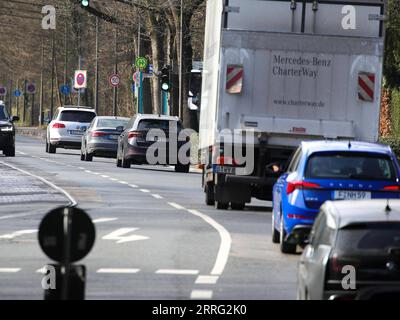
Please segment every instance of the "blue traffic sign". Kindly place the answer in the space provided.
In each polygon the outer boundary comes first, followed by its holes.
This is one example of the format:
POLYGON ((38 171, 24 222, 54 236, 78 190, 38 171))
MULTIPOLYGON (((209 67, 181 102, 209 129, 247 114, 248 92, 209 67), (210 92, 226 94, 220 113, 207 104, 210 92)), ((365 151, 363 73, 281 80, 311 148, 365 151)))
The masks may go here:
POLYGON ((22 94, 22 92, 18 89, 14 91, 14 96, 16 97, 20 97, 22 94))
POLYGON ((131 83, 131 89, 133 93, 135 93, 136 87, 134 82, 132 85, 131 83))
POLYGON ((66 95, 70 94, 71 90, 69 86, 65 85, 63 85, 62 87, 61 85, 60 92, 65 95, 66 95))

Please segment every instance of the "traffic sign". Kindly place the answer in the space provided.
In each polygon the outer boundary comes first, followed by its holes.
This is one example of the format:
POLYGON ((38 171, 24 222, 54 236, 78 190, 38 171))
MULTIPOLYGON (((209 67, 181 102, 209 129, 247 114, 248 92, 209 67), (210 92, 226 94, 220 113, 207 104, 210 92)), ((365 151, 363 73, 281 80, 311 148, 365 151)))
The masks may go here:
POLYGON ((67 85, 63 85, 62 87, 61 85, 60 92, 65 95, 69 95, 71 91, 70 87, 67 85))
POLYGON ((140 72, 135 72, 133 75, 133 81, 138 84, 140 80, 140 72))
POLYGON ((85 70, 76 70, 74 80, 75 78, 74 84, 74 88, 77 89, 86 89, 87 87, 87 71, 85 70))
POLYGON ((89 253, 93 246, 95 241, 95 227, 90 217, 84 211, 77 208, 67 207, 62 207, 51 211, 47 214, 40 224, 38 237, 40 246, 45 254, 51 259, 61 263, 67 261, 71 263, 81 260, 89 253))
POLYGON ((18 89, 14 91, 14 96, 16 97, 20 97, 22 94, 22 92, 18 89))
POLYGON ((29 84, 28 84, 26 88, 27 92, 27 94, 35 94, 36 92, 36 85, 33 83, 29 84))
POLYGON ((6 96, 7 94, 7 88, 0 86, 0 96, 6 96))
POLYGON ((111 86, 115 87, 119 87, 120 85, 121 80, 119 75, 117 74, 113 74, 109 77, 109 81, 111 85, 111 86))
POLYGON ((148 64, 148 62, 146 58, 142 57, 138 57, 135 62, 135 66, 141 70, 145 70, 148 64))

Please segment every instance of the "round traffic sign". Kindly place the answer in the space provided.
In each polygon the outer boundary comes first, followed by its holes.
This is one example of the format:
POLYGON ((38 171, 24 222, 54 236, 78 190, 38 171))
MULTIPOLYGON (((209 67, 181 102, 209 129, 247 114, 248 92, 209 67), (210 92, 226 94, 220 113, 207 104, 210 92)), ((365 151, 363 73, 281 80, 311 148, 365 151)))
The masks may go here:
POLYGON ((118 87, 120 84, 120 76, 118 74, 114 74, 110 76, 109 81, 111 85, 111 86, 116 87, 118 87))
POLYGON ((70 87, 67 85, 63 85, 62 87, 61 85, 60 92, 65 95, 69 95, 71 90, 70 91, 70 87))
POLYGON ((81 86, 84 85, 85 81, 85 75, 82 73, 78 73, 76 77, 77 85, 81 86))
POLYGON ((16 97, 20 97, 22 94, 22 92, 18 89, 14 91, 14 96, 16 97))
POLYGON ((138 57, 136 60, 135 64, 137 68, 141 69, 142 70, 146 69, 146 68, 148 64, 148 62, 146 58, 142 57, 138 57))
POLYGON ((36 88, 35 84, 31 84, 27 85, 27 91, 29 94, 33 94, 36 93, 36 88))
POLYGON ((95 241, 95 227, 90 217, 82 209, 67 207, 62 207, 51 211, 45 216, 40 225, 38 236, 40 246, 45 254, 51 259, 61 263, 65 261, 66 256, 69 256, 69 262, 72 263, 81 260, 89 253, 93 246, 95 241))

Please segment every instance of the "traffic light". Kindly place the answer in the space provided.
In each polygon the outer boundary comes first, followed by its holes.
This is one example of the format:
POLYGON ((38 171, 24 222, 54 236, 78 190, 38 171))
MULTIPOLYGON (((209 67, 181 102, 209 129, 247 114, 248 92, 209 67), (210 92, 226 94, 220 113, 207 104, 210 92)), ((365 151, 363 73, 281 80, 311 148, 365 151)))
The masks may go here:
POLYGON ((162 70, 161 79, 161 87, 162 91, 167 92, 171 91, 170 90, 170 70, 168 67, 164 67, 162 70))
POLYGON ((90 0, 81 0, 81 6, 84 7, 89 7, 90 3, 90 0))

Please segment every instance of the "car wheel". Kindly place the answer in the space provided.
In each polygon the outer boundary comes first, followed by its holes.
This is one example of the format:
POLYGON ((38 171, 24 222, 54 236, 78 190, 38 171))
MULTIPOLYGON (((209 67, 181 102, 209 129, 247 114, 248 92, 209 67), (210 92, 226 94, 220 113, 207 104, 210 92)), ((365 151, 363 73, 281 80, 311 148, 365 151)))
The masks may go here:
POLYGON ((87 162, 92 162, 93 160, 93 155, 88 153, 86 150, 85 153, 84 160, 87 162))
POLYGON ((49 153, 49 144, 46 138, 46 153, 49 153))
POLYGON ((241 211, 245 209, 245 203, 231 203, 231 207, 233 211, 234 210, 241 211))
POLYGON ((131 163, 130 160, 126 159, 124 154, 123 152, 122 157, 121 166, 124 168, 129 168, 131 167, 131 163))
POLYGON ((227 210, 229 207, 229 203, 227 203, 219 201, 215 201, 215 208, 219 210, 227 210))
POLYGON ((177 164, 176 166, 175 164, 175 172, 184 173, 188 173, 190 169, 190 164, 185 165, 181 164, 177 164))
POLYGON ((215 204, 214 193, 214 189, 212 183, 207 183, 205 187, 205 199, 206 205, 211 206, 213 206, 215 204))
POLYGON ((82 149, 80 155, 80 160, 83 161, 85 160, 85 156, 83 152, 82 153, 82 149))
POLYGON ((116 165, 117 167, 121 167, 122 166, 122 162, 121 159, 117 158, 119 157, 117 155, 116 161, 116 165))
POLYGON ((3 152, 6 157, 15 157, 15 146, 10 147, 6 148, 3 152))
POLYGON ((280 243, 280 233, 275 227, 275 215, 273 211, 272 216, 272 242, 277 244, 280 243))
POLYGON ((284 221, 283 217, 281 217, 280 228, 280 248, 282 253, 292 254, 296 253, 297 246, 293 244, 291 244, 286 241, 285 240, 287 234, 284 227, 284 221))

